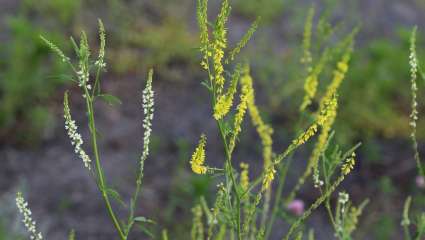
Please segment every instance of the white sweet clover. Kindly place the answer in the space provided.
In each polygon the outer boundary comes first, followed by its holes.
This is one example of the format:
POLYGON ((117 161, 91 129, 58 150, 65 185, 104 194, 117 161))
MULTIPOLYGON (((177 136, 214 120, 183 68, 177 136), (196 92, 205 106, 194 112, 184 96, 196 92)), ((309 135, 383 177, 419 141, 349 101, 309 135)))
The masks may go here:
POLYGON ((69 137, 71 141, 71 143, 74 147, 75 152, 80 158, 83 162, 85 167, 89 169, 90 171, 91 160, 90 158, 85 152, 82 148, 83 140, 81 136, 77 131, 77 127, 75 121, 72 119, 68 102, 68 98, 67 94, 65 94, 64 105, 64 110, 65 128, 69 137))
POLYGON ((143 122, 144 134, 144 138, 143 151, 141 159, 141 161, 144 161, 147 157, 149 153, 149 149, 150 137, 152 131, 151 127, 154 114, 154 92, 152 89, 152 78, 153 72, 154 71, 150 70, 148 80, 145 88, 143 91, 142 100, 142 104, 144 115, 145 116, 143 122))
POLYGON ((349 201, 349 197, 348 193, 344 192, 339 192, 338 199, 338 201, 341 205, 341 212, 344 213, 345 211, 345 206, 348 201, 349 201))
POLYGON ((28 202, 26 202, 22 195, 22 193, 18 192, 16 196, 16 204, 19 211, 23 216, 23 220, 22 221, 27 229, 30 235, 30 239, 33 240, 42 240, 43 238, 41 233, 37 231, 36 227, 36 223, 32 218, 32 213, 28 206, 28 202))
POLYGON ((95 62, 95 65, 99 67, 100 68, 106 68, 106 64, 104 60, 105 56, 105 41, 106 43, 105 29, 103 24, 101 20, 100 19, 98 20, 99 28, 100 45, 98 58, 95 62))
MULTIPOLYGON (((418 120, 417 103, 417 96, 416 94, 418 89, 417 88, 417 83, 416 83, 418 67, 416 52, 415 43, 416 34, 416 30, 414 30, 413 34, 412 34, 409 59, 411 78, 411 82, 412 102, 412 111, 410 117, 411 119, 410 124, 415 130, 416 126, 416 121, 418 120)), ((413 131, 412 135, 416 134, 413 131)))

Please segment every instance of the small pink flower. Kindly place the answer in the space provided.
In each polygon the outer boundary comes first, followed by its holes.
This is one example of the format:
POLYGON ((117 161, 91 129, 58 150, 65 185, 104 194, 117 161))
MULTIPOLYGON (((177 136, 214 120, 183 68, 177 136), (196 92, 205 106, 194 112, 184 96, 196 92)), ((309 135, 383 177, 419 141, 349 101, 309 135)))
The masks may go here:
POLYGON ((416 179, 416 184, 418 188, 424 189, 425 187, 425 180, 424 176, 417 176, 416 179))
POLYGON ((289 203, 287 207, 288 211, 297 216, 301 216, 303 214, 304 210, 304 202, 302 200, 296 199, 289 203))

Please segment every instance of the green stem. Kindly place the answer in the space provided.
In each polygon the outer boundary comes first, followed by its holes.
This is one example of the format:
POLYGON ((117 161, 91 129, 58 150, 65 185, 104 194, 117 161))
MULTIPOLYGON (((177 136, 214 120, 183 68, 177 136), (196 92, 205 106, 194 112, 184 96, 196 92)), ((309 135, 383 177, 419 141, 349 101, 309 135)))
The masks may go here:
POLYGON ((280 171, 280 176, 277 190, 276 191, 274 203, 272 209, 272 214, 269 222, 268 222, 266 231, 264 239, 268 239, 271 233, 272 228, 275 221, 278 213, 279 211, 279 206, 281 201, 281 197, 286 180, 287 175, 287 171, 292 161, 292 158, 289 158, 287 164, 282 165, 280 171))
POLYGON ((84 90, 85 92, 87 108, 88 108, 89 118, 90 130, 91 134, 92 146, 95 157, 95 162, 96 168, 98 175, 99 185, 99 189, 101 192, 109 215, 112 220, 115 227, 118 232, 121 240, 125 240, 128 238, 124 234, 113 210, 106 190, 106 186, 100 162, 100 158, 97 144, 97 140, 95 124, 93 105, 92 99, 86 87, 84 90))

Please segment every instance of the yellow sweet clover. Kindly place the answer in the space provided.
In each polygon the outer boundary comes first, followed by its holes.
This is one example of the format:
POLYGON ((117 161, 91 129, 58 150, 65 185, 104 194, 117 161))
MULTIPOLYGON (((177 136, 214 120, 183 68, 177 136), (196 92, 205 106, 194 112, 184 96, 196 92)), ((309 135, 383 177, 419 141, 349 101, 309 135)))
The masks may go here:
POLYGON ((300 108, 300 111, 302 111, 306 109, 306 107, 310 105, 316 93, 318 84, 318 77, 315 75, 309 75, 306 79, 304 84, 304 88, 305 94, 303 101, 300 108))
POLYGON ((312 101, 316 94, 319 80, 319 76, 323 70, 326 64, 329 59, 329 55, 330 53, 329 49, 326 49, 322 54, 319 61, 318 62, 314 67, 312 70, 308 70, 308 74, 304 83, 304 89, 305 95, 303 99, 303 101, 300 107, 300 111, 304 111, 312 102, 312 101))
POLYGON ((225 26, 227 20, 230 13, 230 7, 228 1, 224 0, 222 3, 221 9, 216 21, 215 27, 213 33, 214 39, 212 43, 212 54, 214 71, 215 77, 214 77, 216 88, 217 93, 219 94, 222 92, 225 80, 223 75, 224 69, 222 61, 224 57, 224 50, 227 46, 227 30, 225 26))
POLYGON ((263 179, 262 186, 262 192, 266 191, 270 186, 274 178, 276 171, 274 167, 275 166, 271 166, 266 170, 265 175, 263 179))
POLYGON ((245 34, 241 39, 233 50, 229 53, 229 57, 226 59, 226 63, 229 63, 229 61, 233 61, 235 57, 248 42, 251 38, 255 31, 257 30, 261 17, 258 17, 251 25, 249 29, 247 30, 245 34))
POLYGON ((347 158, 341 168, 341 170, 344 175, 348 175, 354 168, 355 164, 355 159, 356 155, 355 152, 353 152, 350 157, 347 158))
POLYGON ((242 131, 241 126, 247 107, 247 101, 249 97, 252 93, 252 89, 251 89, 246 85, 242 85, 242 88, 240 98, 240 102, 238 106, 237 107, 236 113, 234 119, 234 126, 231 138, 230 137, 229 146, 230 152, 232 152, 235 146, 237 136, 242 131))
POLYGON ((315 11, 314 7, 312 6, 309 10, 304 28, 303 43, 303 56, 301 59, 301 63, 307 64, 311 63, 312 59, 311 50, 310 52, 311 44, 312 28, 314 15, 315 11))
POLYGON ((230 110, 233 104, 234 93, 235 94, 236 93, 237 85, 240 75, 239 69, 237 69, 233 75, 231 81, 231 83, 228 90, 226 94, 219 96, 217 101, 214 107, 214 112, 213 117, 217 120, 219 120, 226 116, 227 114, 230 110))
POLYGON ((337 67, 335 71, 334 69, 333 76, 333 78, 331 82, 328 86, 324 96, 323 97, 320 102, 319 108, 319 112, 320 111, 325 108, 325 104, 330 101, 333 95, 337 93, 338 89, 345 77, 345 75, 348 70, 348 63, 350 59, 352 50, 352 45, 350 44, 343 55, 341 60, 337 63, 337 67))
POLYGON ((240 165, 241 170, 242 169, 240 177, 240 184, 242 188, 243 192, 244 191, 248 190, 249 184, 249 165, 247 163, 243 163, 243 161, 240 165))
POLYGON ((295 145, 295 147, 299 146, 303 144, 311 138, 317 131, 318 127, 317 123, 314 123, 304 132, 297 138, 294 140, 293 141, 293 145, 295 145))
POLYGON ((320 180, 318 176, 318 172, 317 165, 320 156, 323 151, 325 146, 337 114, 337 92, 341 84, 345 77, 345 75, 348 70, 348 62, 350 59, 352 48, 351 43, 347 48, 344 54, 341 59, 337 64, 332 81, 328 86, 326 91, 320 102, 319 107, 318 113, 317 122, 321 127, 321 132, 316 143, 308 162, 307 167, 303 175, 300 179, 298 185, 302 184, 305 180, 311 173, 312 168, 316 169, 315 170, 315 176, 313 177, 316 186, 320 186, 320 180))
POLYGON ((207 0, 198 0, 197 9, 197 17, 198 25, 200 29, 200 50, 203 55, 203 57, 201 61, 201 66, 206 70, 210 69, 209 68, 208 62, 208 58, 212 56, 211 49, 210 51, 210 46, 208 30, 207 8, 207 0))
POLYGON ((192 208, 193 218, 191 233, 191 239, 203 239, 204 233, 204 225, 202 222, 203 213, 202 208, 200 204, 199 204, 192 208))
POLYGON ((269 125, 265 124, 263 120, 260 115, 259 111, 255 103, 255 96, 253 88, 252 78, 249 74, 249 70, 247 66, 244 75, 241 80, 242 84, 247 86, 252 92, 248 98, 248 109, 252 122, 258 133, 262 142, 263 148, 264 169, 266 169, 270 166, 272 157, 272 139, 271 135, 273 134, 273 129, 269 125))
POLYGON ((208 167, 204 166, 205 158, 205 154, 206 136, 203 134, 202 134, 197 147, 196 148, 193 154, 190 162, 191 166, 193 172, 197 174, 204 174, 207 172, 207 168, 208 167))
POLYGON ((218 97, 218 99, 214 107, 214 112, 213 116, 216 120, 220 120, 221 119, 229 112, 233 102, 233 96, 231 96, 231 97, 226 94, 218 97))

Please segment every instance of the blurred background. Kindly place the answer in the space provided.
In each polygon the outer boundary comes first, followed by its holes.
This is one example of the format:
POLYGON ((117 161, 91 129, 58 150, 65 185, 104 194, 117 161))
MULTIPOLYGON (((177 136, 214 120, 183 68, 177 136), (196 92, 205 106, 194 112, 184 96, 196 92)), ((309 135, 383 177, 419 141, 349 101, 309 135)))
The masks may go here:
MULTIPOLYGON (((69 35, 77 37, 81 30, 85 30, 94 49, 98 47, 97 18, 104 20, 107 36, 107 71, 103 76, 103 89, 120 98, 122 103, 113 106, 99 103, 96 118, 101 137, 101 156, 109 182, 127 200, 134 188, 135 171, 142 146, 142 129, 141 92, 149 67, 154 67, 155 113, 151 156, 146 163, 143 191, 138 213, 155 220, 159 226, 167 228, 172 239, 188 239, 191 222, 191 207, 201 194, 212 199, 216 180, 208 177, 193 175, 187 163, 201 132, 208 135, 207 162, 217 167, 222 161, 221 148, 209 105, 208 93, 200 83, 206 77, 199 66, 198 35, 195 0, 20 0, 0 0, 0 239, 24 239, 25 232, 20 223, 14 201, 16 190, 22 190, 30 203, 39 227, 48 239, 65 239, 70 229, 76 229, 77 239, 113 239, 113 231, 94 183, 75 155, 63 126, 62 100, 65 89, 70 89, 72 110, 84 137, 88 136, 87 122, 79 90, 68 78, 69 71, 38 37, 42 35, 51 40, 72 57, 69 35)), ((413 195, 418 203, 425 202, 424 186, 416 183, 416 169, 409 135, 410 85, 408 59, 410 30, 418 24, 418 58, 425 63, 425 0, 364 0, 352 1, 324 0, 320 1, 278 0, 231 0, 232 12, 228 28, 231 46, 239 39, 259 14, 263 19, 252 40, 242 52, 240 59, 248 59, 251 65, 258 102, 262 115, 274 128, 274 151, 281 152, 293 136, 294 125, 299 117, 298 109, 303 97, 304 67, 301 63, 303 26, 309 9, 314 3, 316 10, 315 23, 324 16, 337 31, 332 37, 336 42, 355 27, 360 26, 347 78, 340 90, 340 107, 335 128, 337 141, 346 148, 357 142, 362 142, 357 168, 343 184, 356 204, 368 197, 371 201, 362 217, 355 239, 402 239, 400 224, 403 202, 408 195, 413 195)), ((253 168, 262 166, 260 142, 248 120, 234 158, 250 163, 253 168)), ((333 234, 324 210, 318 210, 306 224, 316 229, 317 239, 332 239, 333 234)), ((296 155, 287 186, 293 186, 304 168, 312 146, 308 145, 296 155)), ((308 184, 297 197, 310 204, 319 194, 308 184)), ((424 154, 425 118, 420 116, 418 127, 419 148, 424 154)), ((419 80, 419 112, 425 113, 424 82, 419 80)), ((217 14, 220 1, 210 0, 210 16, 217 14)), ((287 227, 283 224, 274 234, 278 240, 287 227)), ((140 230, 137 240, 148 238, 147 234, 140 230)), ((331 77, 332 63, 324 73, 331 77)))

